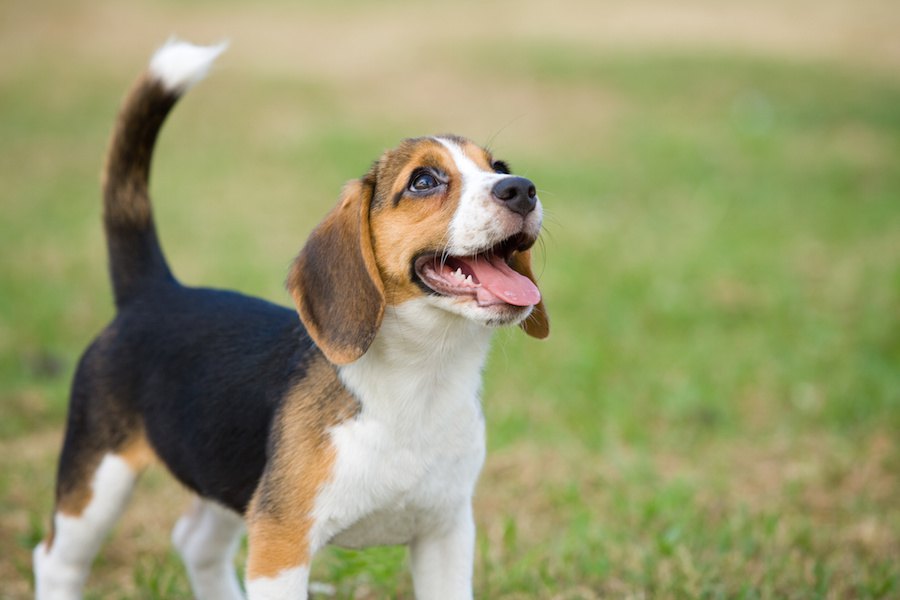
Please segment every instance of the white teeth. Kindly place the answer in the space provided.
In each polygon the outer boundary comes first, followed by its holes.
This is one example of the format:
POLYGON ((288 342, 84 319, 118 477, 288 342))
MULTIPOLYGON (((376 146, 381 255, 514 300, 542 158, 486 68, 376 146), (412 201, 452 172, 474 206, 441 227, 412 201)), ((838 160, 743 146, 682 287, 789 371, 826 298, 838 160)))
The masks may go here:
POLYGON ((476 285, 471 274, 464 274, 461 267, 458 267, 455 271, 451 272, 452 277, 462 284, 466 284, 472 286, 476 285))
POLYGON ((470 274, 464 274, 461 267, 458 267, 456 270, 451 272, 452 277, 456 280, 461 284, 472 286, 477 286, 473 279, 473 276, 470 274))

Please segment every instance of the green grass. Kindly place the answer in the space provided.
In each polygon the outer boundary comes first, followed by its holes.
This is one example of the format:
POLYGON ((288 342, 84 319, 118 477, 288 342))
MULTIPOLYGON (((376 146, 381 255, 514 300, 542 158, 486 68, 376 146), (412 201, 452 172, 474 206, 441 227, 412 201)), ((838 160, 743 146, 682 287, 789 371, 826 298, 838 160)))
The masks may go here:
MULTIPOLYGON (((900 241, 900 79, 889 70, 724 51, 600 51, 584 40, 518 37, 499 41, 483 34, 462 50, 447 36, 428 41, 421 56, 448 87, 427 101, 405 89, 384 64, 368 79, 309 73, 301 66, 270 69, 234 58, 243 51, 238 39, 220 69, 179 107, 162 135, 153 183, 161 237, 176 272, 187 282, 237 288, 287 304, 282 285, 287 265, 310 229, 333 202, 343 181, 364 172, 375 155, 401 137, 444 130, 446 114, 488 113, 495 122, 486 129, 481 116, 461 117, 453 129, 486 143, 537 183, 548 217, 537 266, 552 321, 551 339, 539 343, 511 330, 498 335, 487 373, 484 397, 491 450, 475 503, 479 529, 475 595, 484 598, 888 598, 900 596, 900 241), (474 88, 489 100, 461 110, 457 101, 474 88)), ((80 351, 111 314, 99 215, 98 173, 116 104, 150 47, 128 47, 126 60, 53 62, 49 49, 76 42, 41 37, 42 51, 14 60, 0 75, 0 196, 0 466, 0 583, 9 598, 28 598, 29 549, 45 528, 68 381, 80 351)), ((187 582, 164 533, 184 499, 159 470, 141 484, 134 507, 94 568, 89 598, 168 598, 188 595, 187 582)), ((404 549, 328 550, 316 559, 313 579, 336 584, 339 598, 412 597, 404 549)))

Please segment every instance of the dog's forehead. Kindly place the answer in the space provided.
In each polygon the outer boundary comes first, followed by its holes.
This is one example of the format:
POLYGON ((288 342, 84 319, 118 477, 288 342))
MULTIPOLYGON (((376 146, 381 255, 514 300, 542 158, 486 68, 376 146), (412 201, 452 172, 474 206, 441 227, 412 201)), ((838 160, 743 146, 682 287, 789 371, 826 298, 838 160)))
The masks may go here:
POLYGON ((440 143, 449 154, 460 171, 470 170, 473 168, 483 171, 493 172, 492 164, 493 160, 491 155, 487 150, 464 138, 457 136, 438 136, 433 139, 440 143))
POLYGON ((440 136, 415 138, 405 140, 395 148, 384 153, 377 164, 377 175, 378 183, 389 186, 394 184, 397 178, 408 175, 411 170, 420 167, 433 167, 445 172, 449 175, 461 175, 474 170, 492 172, 492 158, 489 152, 463 137, 448 135, 440 136))

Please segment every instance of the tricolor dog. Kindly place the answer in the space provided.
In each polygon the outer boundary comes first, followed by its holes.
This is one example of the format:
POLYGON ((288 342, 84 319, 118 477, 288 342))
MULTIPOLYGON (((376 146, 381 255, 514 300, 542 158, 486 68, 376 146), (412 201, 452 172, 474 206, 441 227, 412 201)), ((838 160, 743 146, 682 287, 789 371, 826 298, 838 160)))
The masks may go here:
POLYGON ((519 325, 532 337, 548 335, 548 320, 530 266, 530 250, 541 230, 542 208, 533 184, 475 144, 454 135, 408 139, 379 158, 362 178, 348 182, 336 206, 313 231, 291 267, 286 283, 297 311, 233 292, 182 286, 173 276, 158 243, 148 193, 148 176, 155 141, 165 118, 184 91, 203 77, 223 47, 201 47, 175 41, 162 46, 124 101, 111 141, 104 176, 104 222, 117 315, 85 351, 74 377, 65 436, 59 463, 52 527, 33 555, 38 599, 79 599, 94 556, 124 506, 141 471, 157 460, 197 496, 191 508, 177 521, 172 536, 198 599, 236 600, 244 596, 231 563, 241 535, 247 531, 249 548, 245 579, 249 599, 306 599, 311 558, 327 543, 353 548, 389 544, 408 544, 416 597, 421 600, 471 598, 474 545, 472 495, 485 453, 484 422, 479 399, 481 375, 492 333, 498 326, 519 325))

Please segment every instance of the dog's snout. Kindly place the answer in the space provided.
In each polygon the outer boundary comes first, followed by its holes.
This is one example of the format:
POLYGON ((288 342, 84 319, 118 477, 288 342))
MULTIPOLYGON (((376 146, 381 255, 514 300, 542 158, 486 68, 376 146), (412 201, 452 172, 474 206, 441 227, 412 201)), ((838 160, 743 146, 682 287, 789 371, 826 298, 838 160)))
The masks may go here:
POLYGON ((491 191, 492 196, 511 210, 523 216, 526 216, 535 209, 537 198, 536 189, 534 185, 530 180, 523 177, 504 177, 495 184, 491 191))

